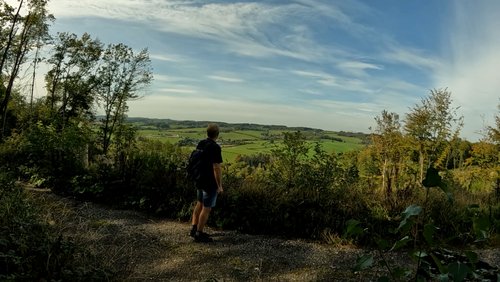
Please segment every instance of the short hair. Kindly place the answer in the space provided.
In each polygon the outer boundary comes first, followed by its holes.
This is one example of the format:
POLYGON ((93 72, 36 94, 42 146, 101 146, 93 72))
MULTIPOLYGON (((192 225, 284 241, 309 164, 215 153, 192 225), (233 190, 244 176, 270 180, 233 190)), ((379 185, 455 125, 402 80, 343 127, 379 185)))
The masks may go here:
POLYGON ((219 136, 219 127, 218 125, 214 123, 209 123, 207 129, 207 136, 210 138, 215 138, 219 136))

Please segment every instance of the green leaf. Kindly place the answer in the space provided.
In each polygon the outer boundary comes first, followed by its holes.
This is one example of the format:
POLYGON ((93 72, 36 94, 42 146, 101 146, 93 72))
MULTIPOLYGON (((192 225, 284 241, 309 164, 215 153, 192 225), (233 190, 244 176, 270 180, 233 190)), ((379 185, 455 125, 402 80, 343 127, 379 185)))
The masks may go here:
POLYGON ((439 274, 437 277, 437 281, 444 282, 448 282, 449 280, 449 275, 447 274, 439 274))
POLYGON ((472 251, 466 251, 465 254, 471 263, 472 265, 476 264, 479 260, 478 254, 472 251))
POLYGON ((363 233, 363 229, 359 226, 360 222, 356 220, 352 219, 351 219, 346 222, 346 224, 347 228, 343 235, 344 238, 350 238, 355 237, 362 234, 363 233))
POLYGON ((447 267, 443 265, 439 259, 433 254, 431 253, 430 255, 433 260, 437 266, 440 273, 445 274, 446 274, 446 277, 448 277, 447 272, 448 274, 448 270, 447 267))
POLYGON ((388 249, 389 247, 390 246, 388 241, 384 239, 380 238, 376 238, 375 241, 379 249, 384 250, 388 249))
POLYGON ((408 236, 406 236, 396 242, 390 250, 391 251, 397 250, 403 247, 409 242, 411 241, 411 238, 408 236))
POLYGON ((400 267, 396 267, 392 270, 393 276, 393 278, 398 278, 395 280, 400 279, 398 280, 403 280, 403 278, 407 278, 412 274, 411 270, 410 270, 406 268, 400 267))
POLYGON ((424 227, 423 235, 428 245, 433 246, 435 242, 434 241, 434 236, 435 232, 439 229, 433 224, 426 224, 424 227))
POLYGON ((146 197, 142 197, 140 200, 139 204, 141 207, 144 206, 145 202, 146 204, 147 198, 146 197))
POLYGON ((373 264, 374 258, 373 260, 373 255, 363 255, 365 256, 358 257, 356 261, 356 264, 353 270, 355 272, 363 270, 368 268, 372 266, 373 264))
POLYGON ((465 264, 459 262, 455 262, 448 265, 448 269, 453 278, 453 281, 457 282, 458 281, 462 281, 466 278, 467 274, 471 273, 471 271, 469 267, 465 264))
POLYGON ((480 215, 480 216, 474 218, 473 221, 473 229, 476 236, 476 238, 475 242, 480 242, 488 240, 490 237, 490 233, 489 233, 492 227, 491 222, 488 216, 484 215, 480 215))
POLYGON ((416 205, 412 205, 408 207, 407 207, 403 213, 402 212, 403 218, 403 219, 397 229, 398 231, 401 229, 406 230, 413 222, 409 220, 411 217, 419 215, 422 211, 422 209, 420 206, 416 205))
POLYGON ((445 182, 441 182, 438 186, 446 195, 447 197, 447 199, 451 204, 454 200, 453 194, 448 188, 448 187, 445 182))
POLYGON ((413 252, 412 256, 416 258, 424 258, 428 256, 428 254, 424 251, 417 251, 413 252))
POLYGON ((425 178, 422 182, 423 186, 427 188, 436 187, 440 186, 442 182, 442 179, 440 175, 439 174, 437 169, 433 167, 429 167, 426 172, 426 174, 425 178))
POLYGON ((389 282, 390 280, 388 277, 384 276, 377 279, 379 280, 376 281, 381 282, 389 282))
POLYGON ((453 193, 449 192, 446 192, 447 199, 449 203, 453 203, 454 201, 453 193))

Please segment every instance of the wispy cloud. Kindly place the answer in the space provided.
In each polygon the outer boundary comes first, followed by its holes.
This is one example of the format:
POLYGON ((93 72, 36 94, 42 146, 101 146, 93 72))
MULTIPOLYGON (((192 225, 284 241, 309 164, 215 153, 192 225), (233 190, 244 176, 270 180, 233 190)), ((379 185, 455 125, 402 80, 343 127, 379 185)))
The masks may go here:
POLYGON ((148 56, 152 59, 160 61, 169 62, 181 62, 182 60, 183 59, 173 56, 169 56, 158 54, 151 54, 148 56))
POLYGON ((215 80, 234 83, 240 83, 245 81, 241 79, 233 77, 217 75, 209 75, 208 78, 215 80))
POLYGON ((198 92, 198 91, 194 89, 184 88, 162 88, 158 90, 160 91, 158 92, 165 93, 171 93, 188 94, 193 94, 198 92))
POLYGON ((471 136, 483 129, 483 120, 488 124, 492 124, 496 113, 496 107, 500 102, 500 78, 498 68, 500 64, 500 38, 498 34, 500 6, 500 2, 494 1, 481 1, 477 2, 457 1, 454 5, 454 11, 453 18, 445 30, 445 36, 447 44, 443 46, 448 54, 446 63, 435 74, 435 84, 440 87, 448 87, 454 99, 461 108, 461 112, 465 114, 465 124, 464 131, 471 136))
MULTIPOLYGON (((313 31, 308 23, 317 18, 320 7, 313 5, 305 5, 298 3, 272 4, 257 2, 219 3, 207 3, 199 1, 168 1, 153 0, 149 1, 127 0, 113 0, 107 1, 83 0, 75 2, 50 2, 51 8, 58 17, 98 17, 126 21, 142 22, 161 31, 223 43, 226 47, 221 50, 245 56, 258 57, 281 56, 310 61, 329 60, 331 54, 343 51, 317 44, 314 39, 313 31), (277 32, 282 33, 279 37, 273 36, 277 32)), ((348 17, 330 5, 322 4, 331 10, 336 12, 334 16, 339 22, 349 22, 348 17)), ((326 15, 323 10, 322 17, 333 17, 330 14, 326 15)))
POLYGON ((293 70, 292 73, 296 75, 304 77, 308 77, 312 79, 317 83, 321 85, 338 89, 346 91, 351 91, 363 93, 372 93, 374 90, 370 84, 362 80, 356 78, 341 76, 334 75, 322 72, 297 70, 293 70))
POLYGON ((435 71, 441 67, 443 67, 439 57, 431 54, 427 54, 425 51, 418 49, 406 46, 392 45, 382 54, 382 58, 392 63, 397 63, 407 65, 407 66, 421 69, 429 71, 435 71))
POLYGON ((353 75, 359 77, 367 76, 368 75, 366 71, 371 69, 372 70, 380 70, 384 69, 381 66, 373 64, 357 61, 346 61, 344 62, 340 62, 337 66, 340 70, 347 74, 353 75))
POLYGON ((294 70, 290 72, 292 73, 299 76, 312 78, 313 79, 318 83, 325 86, 340 86, 337 82, 338 79, 334 76, 323 72, 308 71, 300 70, 294 70))

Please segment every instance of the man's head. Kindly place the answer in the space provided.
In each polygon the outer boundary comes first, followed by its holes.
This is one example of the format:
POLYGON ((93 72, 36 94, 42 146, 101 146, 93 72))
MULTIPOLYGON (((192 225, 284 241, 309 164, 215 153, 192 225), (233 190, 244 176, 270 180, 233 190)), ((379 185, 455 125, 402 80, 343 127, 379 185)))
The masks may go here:
POLYGON ((219 127, 218 125, 214 123, 209 123, 207 129, 207 136, 212 139, 214 139, 218 138, 219 134, 219 127))

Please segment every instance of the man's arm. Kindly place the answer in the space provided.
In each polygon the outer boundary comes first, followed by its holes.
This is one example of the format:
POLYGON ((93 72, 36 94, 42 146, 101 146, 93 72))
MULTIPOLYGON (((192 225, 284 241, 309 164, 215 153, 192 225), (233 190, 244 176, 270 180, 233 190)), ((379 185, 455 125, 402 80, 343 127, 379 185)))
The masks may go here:
POLYGON ((222 173, 221 164, 219 163, 214 163, 213 165, 213 169, 215 178, 217 185, 218 188, 217 191, 219 193, 223 192, 222 183, 221 178, 222 180, 222 173))

